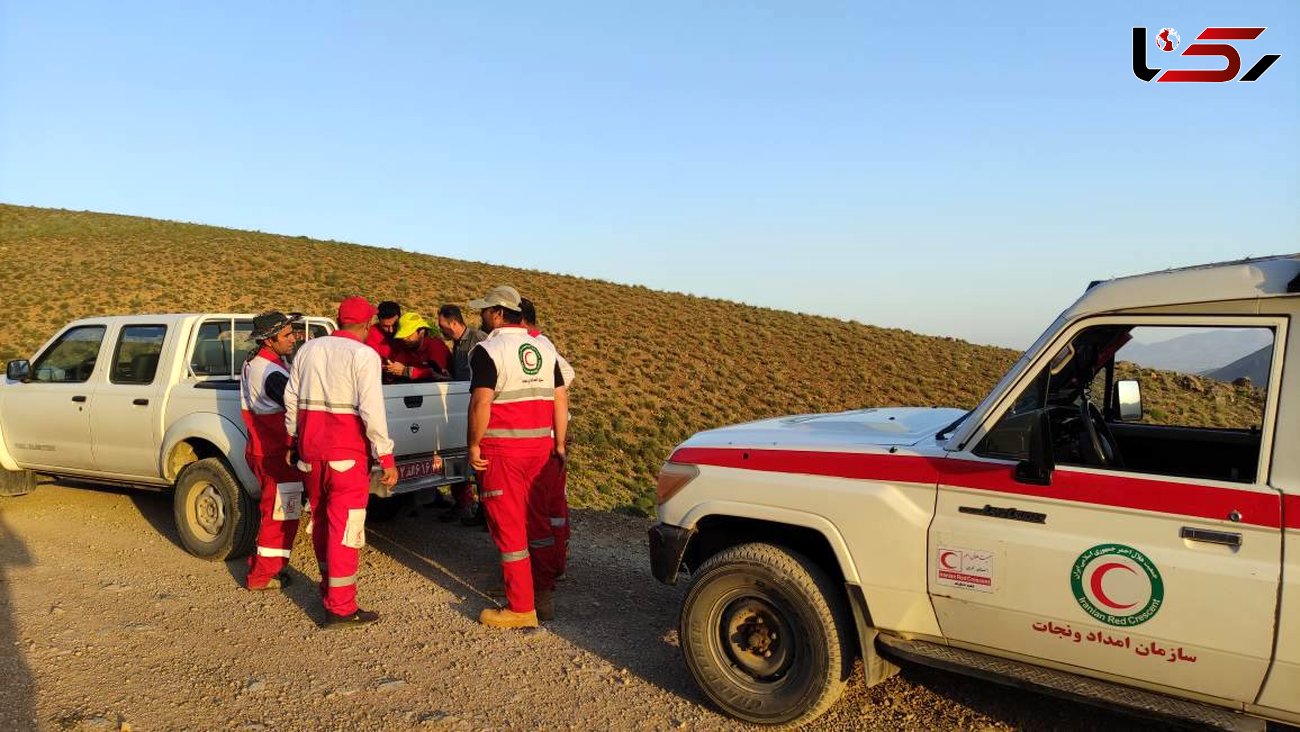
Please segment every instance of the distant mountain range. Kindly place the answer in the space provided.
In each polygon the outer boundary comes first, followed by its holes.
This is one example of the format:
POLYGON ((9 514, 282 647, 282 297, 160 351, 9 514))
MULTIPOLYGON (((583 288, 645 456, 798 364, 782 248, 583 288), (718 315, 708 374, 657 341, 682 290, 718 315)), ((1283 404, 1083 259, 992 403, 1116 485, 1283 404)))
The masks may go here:
POLYGON ((1272 349, 1270 345, 1261 349, 1221 368, 1205 372, 1204 375, 1223 382, 1232 382, 1240 378, 1249 378, 1255 386, 1263 387, 1267 385, 1271 366, 1272 349))
MULTIPOLYGON (((1203 374, 1228 382, 1241 375, 1250 375, 1243 370, 1256 363, 1248 359, 1262 360, 1263 367, 1258 373, 1267 374, 1273 336, 1269 330, 1238 328, 1232 329, 1196 330, 1186 335, 1154 343, 1132 342, 1123 347, 1117 355, 1120 360, 1129 361, 1145 367, 1191 374, 1203 374), (1221 378, 1213 373, 1238 374, 1229 378, 1221 378)), ((1252 380, 1258 385, 1264 383, 1251 375, 1252 380)))

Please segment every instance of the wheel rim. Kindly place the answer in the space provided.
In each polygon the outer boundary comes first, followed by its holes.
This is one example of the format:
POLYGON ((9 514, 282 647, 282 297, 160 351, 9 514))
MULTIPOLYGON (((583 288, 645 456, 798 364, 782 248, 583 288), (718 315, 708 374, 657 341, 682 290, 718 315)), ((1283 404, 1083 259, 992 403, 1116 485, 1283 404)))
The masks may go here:
POLYGON ((190 513, 191 525, 195 528, 195 532, 202 541, 213 541, 219 536, 225 524, 225 516, 224 503, 216 487, 213 483, 205 481, 197 485, 194 497, 190 503, 190 513))
POLYGON ((788 673, 796 658, 795 636, 783 610, 771 598, 745 594, 722 599, 718 606, 714 653, 726 662, 721 665, 737 684, 755 689, 768 689, 786 679, 788 673))

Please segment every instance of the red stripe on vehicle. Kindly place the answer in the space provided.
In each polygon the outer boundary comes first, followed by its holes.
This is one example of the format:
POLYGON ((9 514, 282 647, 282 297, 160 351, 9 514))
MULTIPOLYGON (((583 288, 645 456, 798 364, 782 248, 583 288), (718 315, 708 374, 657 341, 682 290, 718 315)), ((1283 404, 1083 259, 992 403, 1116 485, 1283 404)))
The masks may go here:
POLYGON ((1283 497, 1283 513, 1285 521, 1284 525, 1288 529, 1293 529, 1300 530, 1300 495, 1288 495, 1283 497))
MULTIPOLYGON (((673 462, 773 472, 883 481, 947 485, 962 488, 1219 520, 1225 520, 1232 511, 1238 511, 1244 524, 1275 528, 1281 527, 1281 505, 1277 496, 1245 490, 1122 476, 1055 470, 1051 486, 1036 486, 1017 482, 1011 465, 966 460, 911 456, 813 451, 724 448, 680 448, 669 459, 673 462)), ((1300 497, 1288 497, 1288 527, 1300 527, 1300 497)))

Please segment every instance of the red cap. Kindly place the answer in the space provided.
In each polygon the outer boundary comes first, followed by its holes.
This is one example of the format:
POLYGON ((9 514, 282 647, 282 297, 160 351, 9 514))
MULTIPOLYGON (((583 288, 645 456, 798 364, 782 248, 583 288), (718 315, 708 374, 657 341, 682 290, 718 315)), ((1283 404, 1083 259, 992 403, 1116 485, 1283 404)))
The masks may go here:
POLYGON ((366 298, 359 296, 353 296, 342 301, 338 307, 337 321, 340 326, 352 324, 367 324, 376 313, 376 309, 366 298))

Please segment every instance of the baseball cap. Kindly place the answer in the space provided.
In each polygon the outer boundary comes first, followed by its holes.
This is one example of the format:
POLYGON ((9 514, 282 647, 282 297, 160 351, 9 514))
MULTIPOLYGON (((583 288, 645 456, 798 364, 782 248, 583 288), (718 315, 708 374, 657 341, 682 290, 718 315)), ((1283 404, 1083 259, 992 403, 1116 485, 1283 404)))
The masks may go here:
POLYGON ((521 298, 517 290, 509 286, 503 285, 492 288, 483 298, 471 301, 467 304, 471 309, 480 310, 492 307, 502 307, 518 313, 521 309, 521 298))
POLYGON ((359 296, 354 296, 344 299, 340 304, 338 310, 337 321, 340 326, 352 324, 368 323, 374 316, 376 312, 375 308, 366 298, 359 296))
POLYGON ((402 339, 409 337, 421 328, 429 329, 430 325, 419 313, 408 312, 401 315, 397 322, 397 326, 393 338, 402 339))

